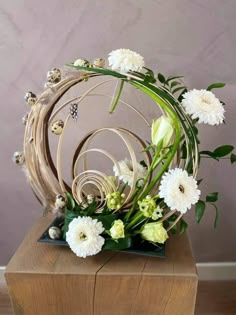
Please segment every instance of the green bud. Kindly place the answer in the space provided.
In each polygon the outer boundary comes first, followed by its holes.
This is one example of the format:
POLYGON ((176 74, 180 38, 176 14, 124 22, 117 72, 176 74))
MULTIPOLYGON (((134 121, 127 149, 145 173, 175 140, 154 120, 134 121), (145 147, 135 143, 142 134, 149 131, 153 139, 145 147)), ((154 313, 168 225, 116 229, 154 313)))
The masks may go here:
POLYGON ((148 195, 142 201, 138 201, 139 208, 142 213, 145 217, 152 217, 153 214, 157 206, 156 205, 155 201, 152 197, 148 195))
POLYGON ((107 203, 108 208, 109 208, 113 210, 117 210, 121 208, 122 204, 124 203, 124 199, 125 195, 120 193, 121 192, 114 192, 110 194, 109 193, 106 197, 107 203))
POLYGON ((154 121, 153 120, 151 132, 152 132, 152 143, 157 146, 162 140, 163 143, 163 147, 167 147, 168 146, 174 131, 174 129, 169 118, 165 116, 161 116, 161 117, 154 121))

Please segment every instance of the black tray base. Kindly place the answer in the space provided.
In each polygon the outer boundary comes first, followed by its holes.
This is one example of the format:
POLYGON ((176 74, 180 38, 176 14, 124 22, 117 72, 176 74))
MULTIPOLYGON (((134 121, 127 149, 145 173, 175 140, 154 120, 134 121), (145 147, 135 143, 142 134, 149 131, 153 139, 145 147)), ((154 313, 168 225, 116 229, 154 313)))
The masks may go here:
MULTIPOLYGON (((138 243, 131 248, 123 250, 115 250, 118 252, 122 252, 140 255, 155 257, 165 258, 165 245, 155 246, 147 242, 143 244, 138 243)), ((55 218, 55 219, 48 227, 38 240, 38 242, 62 246, 69 246, 65 239, 61 239, 54 240, 49 237, 48 231, 50 227, 55 226, 61 228, 63 224, 63 218, 55 218)))

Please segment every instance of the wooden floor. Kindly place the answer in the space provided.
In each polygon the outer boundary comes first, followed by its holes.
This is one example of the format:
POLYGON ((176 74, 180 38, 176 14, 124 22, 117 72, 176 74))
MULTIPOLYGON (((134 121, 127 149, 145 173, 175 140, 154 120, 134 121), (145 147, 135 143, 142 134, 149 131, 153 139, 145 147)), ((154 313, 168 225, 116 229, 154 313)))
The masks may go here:
MULTIPOLYGON (((212 281, 210 282, 201 282, 199 283, 197 300, 196 305, 196 310, 195 315, 236 315, 236 281, 227 282, 221 281, 212 281)), ((14 315, 11 309, 10 300, 7 291, 5 281, 1 272, 0 273, 0 315, 14 315)), ((184 315, 182 314, 170 314, 173 315, 184 315)))

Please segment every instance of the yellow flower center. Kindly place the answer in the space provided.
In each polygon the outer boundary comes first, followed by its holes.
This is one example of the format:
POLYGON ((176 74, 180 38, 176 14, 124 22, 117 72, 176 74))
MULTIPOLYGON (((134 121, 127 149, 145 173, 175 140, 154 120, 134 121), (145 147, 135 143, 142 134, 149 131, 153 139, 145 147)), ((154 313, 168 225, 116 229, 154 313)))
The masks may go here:
POLYGON ((79 237, 80 240, 83 241, 87 239, 87 236, 82 232, 80 232, 79 237))

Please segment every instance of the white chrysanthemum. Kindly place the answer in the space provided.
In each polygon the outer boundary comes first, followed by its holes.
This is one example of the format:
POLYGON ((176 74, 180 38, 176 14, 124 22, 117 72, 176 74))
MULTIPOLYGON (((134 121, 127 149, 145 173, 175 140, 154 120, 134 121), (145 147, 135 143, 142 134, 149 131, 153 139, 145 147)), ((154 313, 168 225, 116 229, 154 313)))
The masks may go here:
POLYGON ((69 226, 68 232, 66 234, 66 240, 69 245, 71 249, 77 256, 85 258, 85 257, 94 255, 101 251, 103 245, 105 241, 104 238, 99 235, 105 230, 101 222, 98 222, 97 219, 93 219, 90 217, 79 217, 74 219, 73 219, 69 226))
POLYGON ((200 194, 201 193, 198 188, 196 180, 191 176, 188 175, 187 171, 177 168, 170 170, 163 175, 160 185, 159 190, 160 190, 159 197, 163 198, 168 207, 172 210, 177 210, 182 213, 186 213, 188 209, 199 200, 200 194))
POLYGON ((123 73, 127 73, 129 71, 139 71, 143 68, 145 64, 144 62, 144 58, 139 54, 135 52, 128 49, 118 49, 109 53, 108 62, 109 60, 109 66, 111 66, 112 70, 118 70, 123 73))
MULTIPOLYGON (((120 173, 118 168, 115 164, 113 168, 113 169, 115 176, 119 177, 119 179, 126 183, 131 187, 133 186, 133 175, 134 173, 132 161, 127 159, 123 160, 122 160, 118 162, 119 167, 120 169, 120 173)), ((144 178, 145 177, 147 173, 147 169, 139 163, 137 163, 137 181, 144 178)))
POLYGON ((193 119, 198 118, 198 122, 213 125, 217 125, 223 122, 224 118, 224 113, 225 111, 223 106, 219 100, 211 91, 203 90, 198 90, 194 89, 185 93, 183 96, 182 104, 184 107, 187 113, 191 115, 193 119))

